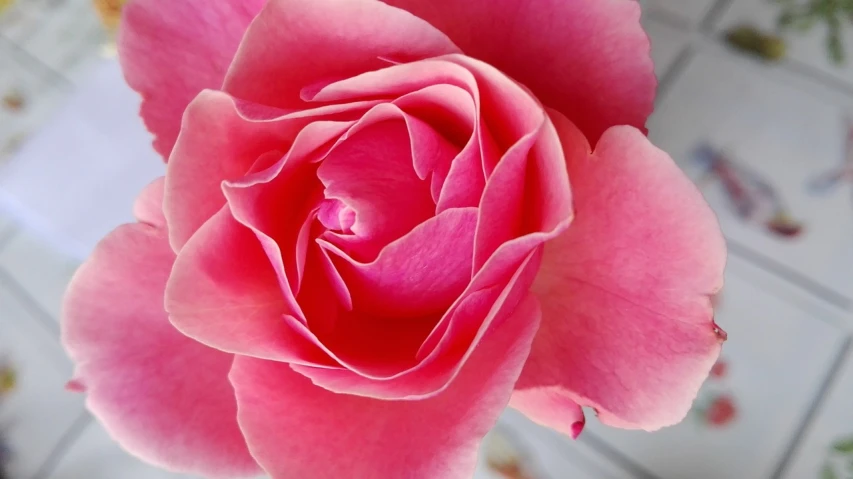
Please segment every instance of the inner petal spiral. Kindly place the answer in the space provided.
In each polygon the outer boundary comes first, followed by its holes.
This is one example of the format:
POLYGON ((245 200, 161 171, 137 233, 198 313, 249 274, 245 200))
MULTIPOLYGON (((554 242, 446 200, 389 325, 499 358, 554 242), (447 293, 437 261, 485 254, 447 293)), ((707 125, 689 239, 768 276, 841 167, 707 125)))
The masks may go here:
POLYGON ((329 234, 323 237, 350 255, 360 260, 372 260, 385 245, 409 232, 416 226, 434 215, 435 205, 431 196, 429 183, 418 177, 413 166, 409 135, 404 121, 383 121, 362 129, 336 147, 325 159, 317 170, 317 175, 324 187, 324 197, 338 201, 342 211, 349 208, 355 219, 349 229, 353 235, 329 234))

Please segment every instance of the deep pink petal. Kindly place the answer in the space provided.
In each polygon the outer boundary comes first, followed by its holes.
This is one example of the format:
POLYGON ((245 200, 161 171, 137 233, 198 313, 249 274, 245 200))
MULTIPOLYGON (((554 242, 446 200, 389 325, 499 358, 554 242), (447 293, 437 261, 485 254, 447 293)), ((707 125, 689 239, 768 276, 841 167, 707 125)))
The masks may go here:
POLYGON ((85 384, 88 407, 118 442, 130 452, 150 462, 172 470, 219 478, 244 477, 259 473, 257 465, 249 454, 236 420, 237 408, 233 390, 227 377, 234 356, 207 347, 183 335, 171 326, 162 304, 165 285, 175 257, 164 231, 147 224, 121 226, 102 241, 92 256, 79 270, 72 281, 65 300, 63 318, 63 343, 77 366, 75 384, 85 384))
POLYGON ((538 318, 538 305, 529 298, 518 307, 532 325, 521 330, 508 327, 494 329, 482 342, 460 373, 446 390, 432 398, 416 401, 386 401, 330 392, 314 385, 309 380, 282 364, 246 358, 236 360, 230 376, 237 392, 240 422, 253 454, 273 478, 331 478, 335 477, 382 478, 400 477, 429 479, 473 476, 479 444, 508 402, 510 392, 529 350, 529 346, 538 318))
MULTIPOLYGON (((477 206, 485 184, 485 180, 481 165, 478 135, 474 128, 478 121, 475 102, 470 93, 461 88, 446 84, 427 86, 422 89, 402 96, 394 100, 394 104, 409 114, 424 121, 455 145, 459 151, 451 161, 433 161, 423 169, 431 173, 430 183, 432 199, 436 204, 436 213, 452 208, 472 206, 477 206), (449 177, 452 184, 444 188, 449 177)), ((424 173, 419 172, 419 176, 426 177, 424 173)))
MULTIPOLYGON (((389 120, 366 125, 353 133, 332 150, 319 167, 317 175, 324 185, 326 197, 340 200, 355 212, 355 221, 351 228, 357 242, 349 242, 345 245, 332 237, 330 241, 337 244, 359 260, 372 260, 385 245, 409 232, 412 228, 434 215, 435 207, 430 192, 430 184, 417 176, 413 163, 412 144, 420 147, 422 151, 413 153, 445 155, 448 148, 429 128, 413 131, 420 138, 412 140, 406 122, 389 120)), ((401 114, 397 107, 387 106, 401 114)))
POLYGON ((284 156, 297 134, 309 123, 320 120, 343 121, 362 115, 374 102, 344 104, 289 113, 284 111, 245 103, 221 92, 204 91, 188 107, 184 121, 184 127, 172 153, 166 176, 165 212, 169 225, 170 241, 177 252, 194 232, 226 203, 221 188, 222 181, 235 180, 244 176, 262 155, 277 152, 280 157, 284 156))
POLYGON ((304 107, 300 91, 319 82, 330 82, 387 66, 387 60, 411 61, 459 51, 447 37, 424 21, 404 11, 373 0, 270 0, 249 29, 229 71, 225 83, 225 90, 240 98, 262 104, 286 108, 304 107))
POLYGON ((640 25, 640 6, 635 0, 545 0, 533 2, 526 0, 386 0, 389 4, 403 8, 426 20, 449 36, 467 55, 483 60, 528 87, 542 103, 559 111, 577 124, 594 145, 607 128, 617 125, 631 125, 642 129, 652 109, 656 85, 648 38, 640 25))
POLYGON ((338 268, 352 295, 354 308, 361 313, 384 317, 397 321, 440 314, 447 309, 464 290, 471 280, 474 232, 477 220, 477 208, 470 207, 448 210, 427 220, 402 237, 383 248, 376 259, 369 263, 360 263, 350 258, 344 253, 324 242, 336 255, 338 268))
POLYGON ((249 24, 262 8, 266 0, 221 0, 214 2, 203 0, 174 0, 165 2, 157 0, 135 0, 124 5, 122 25, 118 37, 119 58, 126 78, 130 86, 142 95, 143 101, 140 113, 148 128, 155 136, 154 147, 167 160, 181 128, 182 113, 193 98, 204 89, 219 89, 222 85, 226 71, 249 24))
MULTIPOLYGON (((429 329, 423 330, 419 336, 405 336, 410 339, 434 338, 434 343, 425 349, 426 342, 407 344, 408 361, 400 361, 398 367, 368 372, 364 370, 318 368, 310 366, 292 365, 293 369, 307 376, 317 385, 337 393, 352 394, 384 399, 420 399, 432 397, 444 390, 460 371, 478 348, 483 338, 495 329, 521 329, 538 326, 530 322, 525 309, 517 307, 529 294, 529 288, 539 268, 542 251, 530 242, 515 242, 503 250, 490 265, 484 268, 443 317, 441 323, 445 325, 445 334, 433 336, 429 329), (527 251, 528 255, 519 262, 511 259, 521 251, 527 251)), ((355 324, 356 329, 344 338, 343 346, 352 350, 368 347, 383 349, 390 347, 381 343, 384 338, 398 335, 381 335, 385 331, 402 325, 415 331, 418 326, 432 326, 435 322, 420 323, 411 318, 406 320, 382 321, 382 329, 372 331, 374 338, 360 334, 361 322, 355 324)))
POLYGON ((323 197, 323 188, 316 176, 318 160, 323 158, 354 122, 328 121, 315 121, 300 131, 287 154, 270 167, 223 185, 222 190, 235 219, 253 231, 263 246, 277 276, 279 285, 286 297, 292 314, 305 320, 295 299, 304 271, 305 258, 313 212, 317 210, 323 197))
POLYGON ((546 245, 545 259, 533 289, 543 303, 543 323, 518 388, 552 387, 576 403, 596 408, 603 423, 615 426, 652 430, 679 422, 687 413, 698 390, 718 356, 725 334, 714 324, 710 298, 721 288, 726 248, 714 215, 696 188, 665 153, 653 147, 641 132, 631 127, 616 127, 605 132, 592 156, 569 158, 569 173, 575 199, 576 219, 567 231, 546 245))
POLYGON ((393 66, 353 77, 326 85, 309 97, 313 101, 350 101, 369 98, 387 98, 406 111, 423 120, 457 145, 464 145, 451 160, 437 159, 425 164, 416 160, 415 167, 419 177, 424 178, 431 172, 431 195, 437 206, 437 213, 450 208, 478 206, 485 184, 481 154, 482 120, 476 119, 480 112, 479 92, 476 77, 464 66, 447 60, 455 56, 442 59, 435 59, 393 66))
MULTIPOLYGON (((474 268, 479 269, 501 244, 528 233, 552 232, 572 214, 571 192, 566 174, 565 160, 558 135, 542 107, 529 93, 494 68, 479 61, 459 55, 450 55, 445 60, 463 66, 476 78, 480 112, 484 124, 479 129, 482 166, 488 177, 480 203, 480 217, 475 245, 474 268)), ((446 186, 453 187, 453 168, 446 186)))
POLYGON ((252 231, 236 221, 227 208, 223 208, 200 229, 181 251, 177 258, 166 288, 165 305, 174 326, 187 335, 207 345, 228 352, 278 360, 312 364, 329 364, 328 357, 290 327, 282 317, 293 314, 279 285, 277 276, 260 242, 252 231))

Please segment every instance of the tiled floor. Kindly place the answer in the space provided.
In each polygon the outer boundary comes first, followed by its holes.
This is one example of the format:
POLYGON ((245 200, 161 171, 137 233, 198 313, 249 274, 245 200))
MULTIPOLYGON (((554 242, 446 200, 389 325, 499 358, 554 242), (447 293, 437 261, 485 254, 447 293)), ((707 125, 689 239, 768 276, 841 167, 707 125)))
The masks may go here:
MULTIPOLYGON (((731 246, 727 285, 717 318, 732 338, 724 351, 727 375, 709 380, 688 422, 654 435, 610 430, 597 426, 592 418, 582 439, 575 443, 527 422, 517 414, 508 413, 488 444, 508 443, 531 466, 533 479, 778 479, 853 479, 852 454, 842 452, 853 439, 853 207, 849 182, 815 196, 808 188, 811 180, 840 165, 844 155, 845 117, 853 115, 853 69, 830 66, 822 52, 820 31, 790 40, 790 59, 771 67, 734 53, 718 41, 721 30, 744 21, 770 26, 774 15, 767 0, 647 0, 646 23, 661 84, 656 113, 649 123, 652 139, 671 154, 696 181, 717 212, 731 246), (753 176, 772 185, 787 213, 802 225, 801 234, 783 238, 763 225, 737 216, 725 182, 698 167, 696 150, 703 142, 722 150, 739 166, 735 176, 753 176), (723 400, 733 409, 725 424, 709 414, 723 400)), ((148 467, 119 449, 85 411, 80 397, 62 390, 72 370, 58 342, 61 295, 77 263, 0 211, 0 353, 8 356, 20 370, 21 385, 0 407, 0 429, 11 438, 13 479, 175 479, 179 476, 148 467)), ((27 106, 22 112, 0 108, 0 167, 13 156, 17 140, 40 126, 77 85, 83 84, 105 38, 86 0, 20 0, 0 18, 0 94, 11 89, 22 95, 27 106)), ((483 467, 477 479, 496 479, 483 467)))

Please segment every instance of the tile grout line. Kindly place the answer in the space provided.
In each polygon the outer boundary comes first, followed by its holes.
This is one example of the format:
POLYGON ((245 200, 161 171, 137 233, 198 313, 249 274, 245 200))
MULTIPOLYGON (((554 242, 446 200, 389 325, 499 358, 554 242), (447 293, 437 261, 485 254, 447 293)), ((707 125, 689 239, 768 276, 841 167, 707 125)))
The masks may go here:
POLYGON ((694 29, 691 20, 681 15, 657 8, 653 5, 649 5, 643 13, 645 17, 656 22, 666 25, 682 32, 683 33, 692 33, 694 29))
POLYGON ((14 278, 1 264, 0 267, 0 285, 4 286, 21 302, 23 307, 35 317, 35 322, 39 324, 54 339, 58 339, 60 333, 59 328, 58 321, 42 308, 32 297, 14 278))
MULTIPOLYGON (((581 442, 575 439, 568 439, 568 436, 546 427, 543 435, 537 432, 537 436, 548 440, 545 443, 549 451, 555 453, 561 458, 568 459, 571 464, 590 473, 602 471, 602 466, 596 463, 597 460, 602 460, 609 466, 614 466, 625 472, 633 472, 622 465, 591 445, 584 443, 590 450, 591 448, 597 459, 592 459, 587 457, 582 453, 565 443, 567 442, 581 444, 581 442)), ((550 479, 553 476, 545 476, 550 479)), ((587 435, 584 431, 582 434, 587 435)))
POLYGON ((662 75, 658 81, 655 103, 656 107, 662 104, 671 88, 687 69, 696 54, 696 50, 691 43, 687 42, 666 72, 662 75))
POLYGON ((53 473, 60 462, 71 448, 79 439, 86 427, 92 423, 92 417, 87 411, 83 411, 60 438, 48 456, 32 477, 31 479, 47 479, 53 473))
POLYGON ((808 80, 818 83, 827 88, 842 94, 845 96, 853 97, 853 87, 843 81, 794 59, 788 59, 780 63, 779 67, 795 75, 803 77, 808 80))
POLYGON ((734 3, 734 0, 716 0, 716 1, 702 18, 697 29, 698 32, 713 35, 715 26, 723 17, 728 11, 734 3))
POLYGON ((581 436, 586 444, 616 465, 636 478, 643 479, 661 479, 631 459, 619 450, 598 437, 588 432, 583 432, 581 436))
POLYGON ((847 312, 853 311, 853 299, 835 291, 805 276, 796 270, 762 254, 726 236, 726 242, 730 254, 735 255, 774 277, 781 279, 793 286, 808 293, 824 302, 847 312))
POLYGON ((0 230, 0 252, 2 252, 5 248, 14 238, 18 233, 13 225, 9 230, 4 232, 0 230))
POLYGON ((780 479, 790 463, 794 455, 800 447, 807 432, 821 410, 829 394, 830 389, 834 386, 842 368, 846 363, 848 359, 853 358, 853 337, 847 336, 828 371, 806 413, 796 430, 789 444, 785 447, 777 467, 771 477, 773 479, 780 479))
MULTIPOLYGON (((734 0, 717 0, 716 4, 710 9, 697 28, 682 25, 682 19, 653 9, 650 10, 650 18, 682 30, 687 34, 695 35, 693 39, 687 39, 688 45, 695 42, 718 45, 728 48, 726 42, 720 39, 718 33, 715 29, 716 25, 734 3, 734 0)), ((795 59, 788 58, 774 66, 782 71, 806 81, 810 83, 814 83, 832 92, 848 98, 853 98, 853 86, 818 69, 795 59)))
POLYGON ((55 84, 59 84, 61 88, 69 88, 74 84, 62 74, 46 64, 18 44, 0 33, 0 42, 6 46, 25 63, 29 63, 28 67, 32 70, 40 70, 39 76, 45 75, 51 78, 50 83, 55 84))

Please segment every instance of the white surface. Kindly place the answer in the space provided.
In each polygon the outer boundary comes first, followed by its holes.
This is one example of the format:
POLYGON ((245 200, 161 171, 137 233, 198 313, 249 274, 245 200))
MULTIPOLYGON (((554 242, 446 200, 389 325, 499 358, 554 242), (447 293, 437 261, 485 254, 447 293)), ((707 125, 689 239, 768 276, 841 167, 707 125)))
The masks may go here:
POLYGON ((30 295, 31 299, 55 320, 59 320, 61 301, 66 287, 79 263, 60 253, 42 238, 28 231, 20 231, 10 238, 0 252, 0 267, 13 277, 22 288, 30 295))
POLYGON ((63 387, 72 374, 72 366, 61 350, 57 340, 39 325, 34 314, 0 281, 0 353, 11 359, 19 374, 19 384, 9 397, 4 397, 0 409, 0 426, 11 442, 13 457, 11 468, 12 478, 26 479, 32 476, 44 462, 73 423, 82 413, 83 396, 67 393, 63 387))
POLYGON ((0 167, 10 160, 16 144, 21 144, 24 138, 36 129, 53 114, 57 104, 68 93, 66 84, 56 75, 7 42, 0 38, 0 97, 16 93, 24 98, 24 107, 16 111, 0 104, 0 167))
POLYGON ((0 17, 0 34, 13 42, 25 52, 49 68, 59 72, 63 72, 86 60, 89 55, 96 50, 92 46, 103 42, 107 35, 103 30, 92 5, 92 0, 15 0, 14 4, 0 17))
POLYGON ((646 18, 643 23, 652 43, 652 57, 655 64, 655 72, 659 80, 668 72, 677 58, 682 52, 688 43, 689 38, 688 34, 667 24, 652 18, 646 18))
POLYGON ((814 423, 808 430, 802 446, 796 452, 785 479, 818 478, 823 467, 830 459, 836 467, 837 471, 849 471, 848 476, 840 475, 839 479, 846 479, 853 476, 853 454, 847 456, 846 460, 839 463, 829 458, 829 454, 833 444, 844 438, 853 439, 853 354, 850 354, 842 369, 838 379, 830 391, 825 404, 814 423))
POLYGON ((138 116, 139 98, 123 83, 118 65, 112 61, 103 61, 94 71, 88 82, 76 92, 65 107, 0 170, 0 200, 27 225, 45 234, 64 250, 79 258, 85 257, 105 234, 121 223, 132 221, 132 204, 139 191, 152 180, 163 173, 164 165, 151 147, 151 139, 138 116))
POLYGON ((3 212, 0 212, 0 243, 5 241, 13 234, 15 227, 15 221, 8 215, 3 212))
POLYGON ((714 4, 715 0, 648 0, 647 3, 650 8, 668 13, 694 24, 700 23, 714 4))
POLYGON ((47 479, 192 479, 193 476, 178 474, 165 471, 146 464, 122 450, 109 436, 99 424, 92 422, 87 426, 79 438, 63 457, 51 474, 47 475, 47 479))

